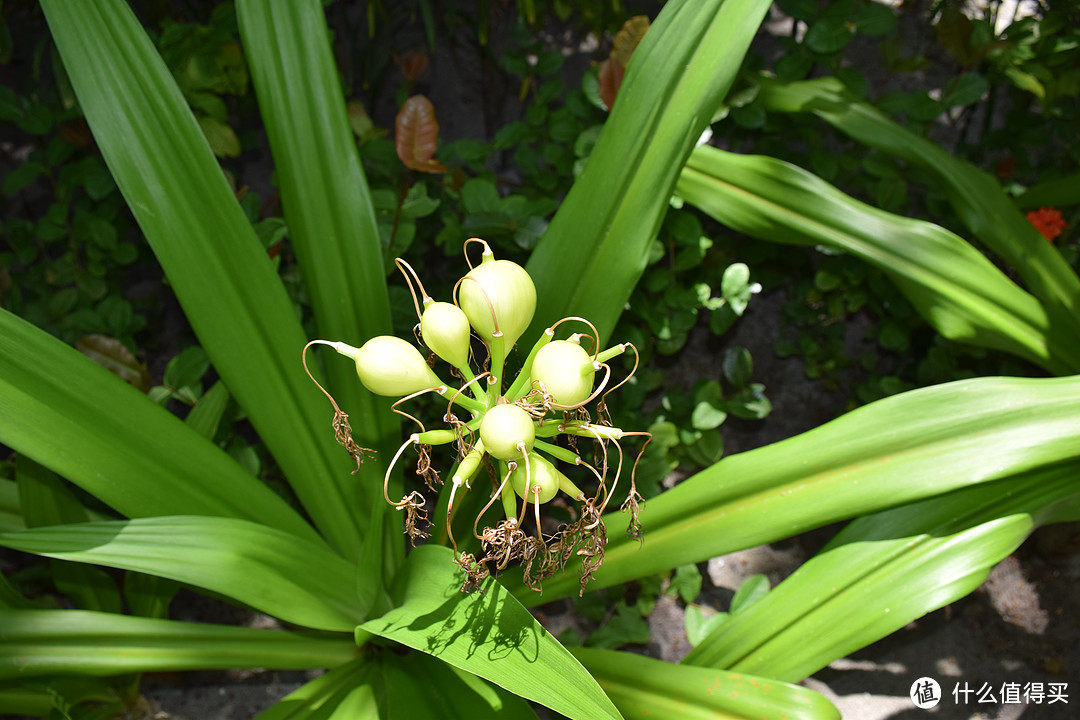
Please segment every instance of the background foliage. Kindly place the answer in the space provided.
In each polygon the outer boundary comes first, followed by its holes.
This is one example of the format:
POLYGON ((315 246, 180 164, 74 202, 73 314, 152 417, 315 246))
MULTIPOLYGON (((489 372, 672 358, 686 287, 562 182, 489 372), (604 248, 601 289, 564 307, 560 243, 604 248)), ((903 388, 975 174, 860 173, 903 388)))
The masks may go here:
MULTIPOLYGON (((106 714, 137 702, 132 672, 178 665, 148 652, 122 668, 74 628, 93 621, 114 643, 149 632, 229 666, 337 667, 283 706, 310 709, 324 700, 365 713, 383 702, 378 686, 408 697, 415 673, 428 673, 447 698, 471 682, 461 713, 523 708, 504 688, 574 716, 611 716, 618 709, 646 701, 628 677, 653 674, 678 690, 656 707, 701 708, 712 667, 794 681, 895 628, 872 617, 875 582, 927 583, 895 617, 898 623, 969 591, 1038 524, 1074 518, 1075 381, 977 380, 874 404, 782 447, 724 458, 724 426, 767 418, 773 409, 750 352, 723 337, 770 290, 786 293, 776 353, 801 358, 805 372, 853 408, 915 388, 988 375, 1035 376, 1076 372, 1077 160, 1076 8, 1054 4, 1035 18, 1002 18, 997 4, 974 16, 943 4, 916 18, 868 0, 776 3, 773 45, 745 54, 738 42, 718 61, 726 73, 684 77, 695 92, 676 94, 670 70, 739 24, 694 21, 670 8, 642 52, 663 72, 626 77, 631 88, 699 118, 693 133, 674 133, 646 107, 616 106, 608 121, 600 64, 622 22, 645 8, 521 1, 507 16, 484 2, 471 11, 437 3, 326 5, 333 44, 311 2, 273 13, 258 3, 133 3, 139 19, 114 25, 113 45, 137 54, 143 27, 172 81, 159 102, 115 112, 117 94, 74 96, 82 67, 65 68, 35 2, 3 4, 1 113, 19 151, 4 156, 0 304, 50 333, 52 340, 5 314, 6 389, 5 442, 21 451, 0 470, 0 518, 6 546, 39 553, 0 586, 6 608, 74 605, 62 628, 36 614, 18 616, 26 637, 71 659, 41 665, 54 681, 0 687, 0 708, 106 714), (315 335, 352 342, 389 330, 410 337, 412 305, 389 260, 408 255, 437 297, 449 297, 462 239, 479 235, 536 275, 547 322, 571 309, 598 318, 602 333, 642 348, 641 367, 612 405, 615 423, 654 433, 638 472, 646 497, 659 496, 662 481, 709 469, 648 504, 649 539, 640 553, 611 519, 610 567, 578 611, 602 625, 573 654, 544 639, 552 667, 587 668, 574 695, 548 691, 514 667, 478 663, 452 640, 432 654, 349 661, 371 634, 430 653, 431 636, 405 625, 447 599, 409 589, 450 572, 427 549, 405 564, 397 517, 351 510, 380 506, 375 462, 356 479, 327 431, 321 400, 294 371, 296 348, 315 335), (648 639, 646 619, 662 593, 692 604, 702 589, 695 561, 860 514, 799 577, 838 577, 871 560, 855 556, 863 542, 894 560, 882 578, 847 578, 853 591, 819 615, 798 618, 799 576, 773 591, 749 582, 723 617, 686 616, 696 645, 685 671, 607 652, 648 639), (873 261, 837 220, 816 236, 806 211, 785 231, 806 233, 798 248, 749 241, 741 234, 779 239, 717 198, 740 161, 744 191, 758 176, 833 193, 840 211, 865 224, 852 198, 925 225, 890 218, 894 232, 933 237, 983 275, 930 250, 928 265, 953 289, 1000 281, 1010 320, 980 315, 979 344, 927 309, 925 274, 897 280, 896 265, 873 261), (178 582, 194 585, 318 632, 266 635, 217 628, 203 636, 163 623, 178 582), (398 109, 423 92, 440 122, 424 160, 402 162, 398 109), (449 54, 487 87, 465 122, 448 112, 449 54), (315 557, 322 566, 362 567, 358 588, 286 586, 315 557), (1064 231, 1046 242, 1021 215, 1047 206, 1063 212, 1064 231), (994 428, 1001 448, 1028 448, 1004 459, 986 451, 985 433, 1006 398, 1016 414, 994 428), (591 68, 558 39, 566 28, 598 37, 591 68), (212 572, 158 557, 182 535, 212 572), (19 412, 72 442, 66 454, 13 419, 19 412), (746 160, 690 148, 716 106, 711 142, 746 160), (703 502, 714 517, 694 536, 679 514, 703 502), (60 346, 73 346, 135 387, 122 389, 60 346), (813 471, 822 468, 810 498, 843 500, 824 509, 793 493, 813 471), (91 135, 82 113, 134 123, 91 135), (713 359, 708 376, 683 369, 682 359, 703 352, 713 359), (149 450, 136 463, 112 451, 114 438, 149 450), (164 148, 122 165, 127 143, 164 148), (925 479, 884 500, 881 488, 911 476, 925 479), (75 422, 104 407, 119 421, 112 425, 75 422), (263 586, 229 571, 264 563, 263 586), (790 637, 834 637, 792 654, 790 637), (265 525, 278 529, 277 552, 264 559, 265 525), (638 137, 601 136, 604 124, 636 129, 638 137), (680 181, 672 207, 655 191, 680 181), (140 391, 184 419, 155 412, 140 391), (775 646, 756 633, 767 626, 781 634, 775 646), (139 188, 141 177, 163 178, 162 188, 139 188), (564 239, 576 232, 595 238, 579 247, 564 239), (613 171, 589 179, 588 161, 613 171), (67 676, 113 675, 103 684, 67 676), (197 139, 213 153, 186 152, 197 139)), ((359 390, 347 366, 326 363, 325 372, 363 437, 392 450, 399 432, 384 403, 359 390)), ((516 602, 540 601, 510 581, 484 602, 462 603, 454 617, 506 616, 503 634, 476 640, 515 650, 539 628, 516 602)), ((827 717, 831 709, 780 684, 775 706, 827 717)), ((570 593, 571 577, 548 584, 543 600, 570 593)), ((756 5, 728 0, 719 12, 753 14, 756 5)), ((8 649, 31 641, 9 633, 8 649)))

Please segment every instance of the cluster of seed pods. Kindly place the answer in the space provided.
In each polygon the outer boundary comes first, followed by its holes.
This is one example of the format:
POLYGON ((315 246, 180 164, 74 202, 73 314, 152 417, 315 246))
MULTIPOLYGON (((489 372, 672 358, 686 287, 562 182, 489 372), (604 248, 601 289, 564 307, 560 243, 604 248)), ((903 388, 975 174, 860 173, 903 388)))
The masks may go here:
MULTIPOLYGON (((304 350, 314 344, 326 345, 354 360, 361 383, 374 394, 398 398, 392 408, 418 426, 395 453, 384 478, 385 501, 406 513, 405 529, 414 541, 426 535, 421 526, 427 519, 425 494, 415 489, 396 502, 389 495, 390 478, 403 453, 412 446, 420 455, 416 473, 425 477, 430 492, 446 492, 445 534, 465 575, 463 590, 475 589, 490 573, 520 562, 526 583, 535 589, 576 554, 582 558, 581 590, 602 561, 607 539, 601 518, 625 470, 621 439, 639 435, 645 439, 629 471, 630 485, 622 510, 631 514, 628 533, 640 538, 641 528, 636 516, 641 500, 634 483, 634 468, 651 436, 646 432, 630 432, 611 426, 603 400, 634 373, 612 386, 609 361, 629 349, 638 352, 629 342, 600 350, 595 329, 585 318, 564 318, 545 330, 525 357, 513 381, 505 379, 508 356, 532 320, 536 305, 535 287, 525 269, 510 261, 496 259, 485 241, 474 238, 464 243, 482 245, 482 258, 454 287, 454 303, 433 301, 407 261, 395 260, 409 285, 419 319, 417 336, 430 353, 428 360, 414 344, 393 336, 375 336, 358 348, 339 342, 312 340, 304 350), (465 492, 488 492, 488 500, 471 525, 480 553, 460 552, 450 525, 465 492), (442 397, 448 403, 443 419, 449 427, 427 430, 419 420, 400 409, 401 404, 431 393, 442 397), (562 494, 572 510, 572 520, 545 534, 540 508, 562 494), (432 446, 449 446, 457 453, 451 481, 445 486, 430 464, 432 446), (587 468, 586 478, 595 479, 595 491, 585 492, 559 469, 557 462, 587 468), (436 358, 447 363, 458 384, 445 383, 435 371, 436 358), (592 331, 554 339, 562 324, 580 324, 592 331), (480 523, 497 502, 501 504, 501 520, 481 528, 480 523), (473 335, 481 341, 487 355, 474 371, 473 335), (583 438, 591 445, 590 463, 577 450, 577 440, 583 438), (595 420, 586 408, 595 401, 595 420), (487 479, 476 479, 482 466, 487 479)), ((327 393, 335 410, 333 425, 338 440, 360 463, 370 451, 355 444, 345 415, 327 393)))

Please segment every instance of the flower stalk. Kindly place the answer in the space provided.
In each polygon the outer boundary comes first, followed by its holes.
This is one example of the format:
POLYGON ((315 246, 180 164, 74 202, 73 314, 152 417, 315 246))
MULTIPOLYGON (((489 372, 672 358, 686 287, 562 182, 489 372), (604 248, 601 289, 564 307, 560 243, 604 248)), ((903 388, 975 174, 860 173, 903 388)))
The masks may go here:
MULTIPOLYGON (((354 361, 359 381, 372 393, 399 398, 392 406, 396 413, 414 422, 419 428, 402 443, 385 471, 383 493, 386 502, 405 513, 405 530, 414 543, 427 537, 427 495, 414 489, 395 502, 388 493, 392 472, 411 445, 418 453, 416 474, 424 478, 428 493, 447 493, 444 536, 455 549, 455 562, 464 570, 463 592, 477 588, 492 571, 500 572, 517 562, 527 585, 536 590, 574 555, 582 556, 581 592, 602 562, 608 537, 601 516, 615 492, 623 470, 623 438, 650 435, 612 427, 601 399, 628 379, 610 387, 612 372, 608 362, 634 346, 628 342, 600 350, 596 328, 585 318, 566 317, 543 331, 510 382, 506 382, 508 355, 533 318, 537 298, 530 276, 514 262, 496 259, 487 243, 474 237, 464 245, 481 244, 481 261, 455 284, 452 303, 437 301, 428 295, 417 273, 404 259, 395 260, 409 287, 419 321, 414 334, 432 355, 448 364, 462 384, 456 387, 442 381, 417 347, 394 336, 375 336, 358 348, 329 340, 312 340, 303 351, 316 344, 327 345, 354 361), (474 553, 459 548, 451 526, 466 493, 486 491, 489 495, 472 522, 474 553), (436 393, 448 403, 443 418, 450 427, 429 429, 399 406, 436 393), (453 447, 457 458, 450 482, 443 486, 430 458, 434 447, 453 447), (560 495, 569 501, 573 519, 557 526, 545 518, 544 507, 560 495), (575 447, 577 437, 592 441, 596 465, 585 462, 575 447), (582 468, 591 494, 559 468, 559 464, 582 468), (589 329, 557 340, 555 331, 564 323, 579 323, 589 329), (474 370, 476 339, 486 352, 486 361, 474 370), (487 467, 491 483, 478 480, 481 467, 487 467), (595 422, 586 408, 598 398, 595 422), (469 415, 461 420, 451 412, 455 406, 469 415), (616 449, 609 464, 610 446, 616 449)), ((334 407, 334 434, 359 463, 373 454, 352 441, 346 416, 320 384, 334 407)), ((621 508, 631 514, 630 534, 641 537, 637 514, 640 503, 631 470, 631 487, 621 508)))

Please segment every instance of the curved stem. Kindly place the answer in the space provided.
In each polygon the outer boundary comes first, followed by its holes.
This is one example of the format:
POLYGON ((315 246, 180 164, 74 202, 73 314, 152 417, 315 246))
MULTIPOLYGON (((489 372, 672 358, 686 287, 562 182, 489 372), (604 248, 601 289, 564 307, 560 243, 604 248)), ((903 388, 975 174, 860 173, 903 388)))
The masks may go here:
POLYGON ((402 502, 395 502, 391 500, 388 494, 388 483, 393 469, 404 450, 411 444, 415 444, 419 442, 419 435, 414 433, 399 447, 387 469, 384 478, 384 483, 383 487, 384 497, 387 503, 399 509, 406 504, 402 502))
POLYGON ((534 345, 520 369, 517 377, 505 395, 508 400, 515 402, 525 396, 531 390, 531 375, 533 362, 538 352, 554 338, 554 332, 552 328, 547 328, 534 345))
POLYGON ((467 250, 470 243, 479 243, 483 246, 482 261, 483 262, 492 257, 494 257, 489 245, 483 239, 474 237, 466 240, 463 244, 463 251, 466 261, 470 268, 471 271, 474 267, 469 259, 467 250))
POLYGON ((501 497, 504 489, 507 485, 511 474, 516 467, 516 464, 510 463, 505 473, 502 481, 499 487, 476 517, 474 521, 473 532, 476 539, 482 539, 482 537, 477 531, 479 523, 484 514, 490 509, 496 498, 501 497))
MULTIPOLYGON (((461 393, 464 387, 455 390, 449 398, 450 404, 456 404, 475 414, 482 413, 487 407, 482 400, 475 399, 461 393)), ((445 397, 450 391, 448 386, 444 385, 436 390, 441 395, 445 397)), ((484 375, 475 378, 469 382, 474 382, 484 375)))
POLYGON ((329 346, 336 349, 337 343, 319 339, 308 341, 302 350, 302 364, 306 374, 319 389, 330 401, 336 414, 342 412, 334 399, 326 389, 316 380, 308 367, 306 359, 306 351, 313 345, 319 344, 329 346))
POLYGON ((493 407, 501 394, 502 378, 506 356, 505 338, 501 332, 497 330, 496 335, 489 339, 488 345, 491 356, 491 366, 489 384, 493 386, 489 389, 488 398, 489 407, 493 407))
POLYGON ((420 308, 421 303, 426 306, 428 301, 431 299, 427 294, 418 275, 409 263, 398 256, 394 260, 395 264, 404 276, 410 292, 418 318, 422 319, 422 312, 420 308), (419 289, 422 299, 419 303, 413 285, 414 280, 419 289))

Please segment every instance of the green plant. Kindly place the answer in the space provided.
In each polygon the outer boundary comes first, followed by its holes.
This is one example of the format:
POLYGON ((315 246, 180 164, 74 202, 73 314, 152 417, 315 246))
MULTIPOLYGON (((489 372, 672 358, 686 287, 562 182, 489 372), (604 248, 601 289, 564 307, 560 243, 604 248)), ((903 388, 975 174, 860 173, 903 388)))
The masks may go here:
MULTIPOLYGON (((604 564, 589 587, 603 588, 847 518, 855 520, 798 573, 705 634, 682 666, 604 649, 563 647, 524 608, 581 590, 576 573, 555 573, 537 594, 514 577, 483 578, 480 592, 462 593, 452 550, 434 541, 405 554, 401 518, 381 495, 405 496, 403 476, 372 460, 357 467, 335 443, 323 402, 296 365, 307 340, 279 279, 174 83, 127 7, 120 0, 74 3, 42 3, 81 104, 115 179, 167 274, 211 361, 276 459, 311 522, 206 439, 204 416, 180 421, 54 338, 6 312, 0 314, 0 440, 105 503, 110 520, 93 519, 65 487, 29 463, 21 466, 17 488, 59 487, 49 505, 7 502, 5 517, 51 507, 71 509, 0 534, 0 544, 42 556, 123 569, 130 616, 98 609, 42 610, 0 582, 0 699, 6 709, 47 714, 53 706, 86 717, 114 711, 130 698, 129 672, 202 667, 334 668, 259 717, 530 716, 524 697, 574 718, 618 717, 647 711, 661 716, 838 717, 824 698, 790 684, 969 591, 1038 524, 1080 517, 1077 456, 1080 280, 986 175, 900 128, 829 81, 788 84, 761 82, 760 99, 776 112, 813 112, 869 145, 928 169, 972 231, 1025 279, 1024 291, 953 232, 862 205, 806 172, 780 161, 693 147, 728 91, 767 3, 740 0, 668 3, 633 57, 615 106, 582 172, 526 264, 538 295, 529 338, 567 316, 588 317, 603 348, 645 268, 676 184, 681 197, 743 232, 778 241, 831 245, 883 267, 919 311, 947 337, 1019 356, 1065 378, 976 378, 905 393, 870 404, 799 437, 724 459, 649 501, 639 514, 645 541, 635 539, 630 514, 607 514, 604 564), (289 631, 197 626, 160 619, 173 587, 142 574, 193 585, 255 608, 301 629, 289 631), (86 676, 116 679, 80 685, 86 676)), ((275 158, 287 222, 321 336, 356 348, 391 332, 379 229, 347 121, 319 1, 237 4, 245 50, 275 158)), ((352 363, 327 361, 320 380, 351 419, 356 442, 392 458, 401 431, 389 405, 361 389, 352 363)), ((744 302, 749 290, 744 276, 723 299, 744 302)), ((92 603, 119 592, 105 586, 92 603)), ((736 357, 731 374, 747 375, 736 357)))

